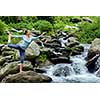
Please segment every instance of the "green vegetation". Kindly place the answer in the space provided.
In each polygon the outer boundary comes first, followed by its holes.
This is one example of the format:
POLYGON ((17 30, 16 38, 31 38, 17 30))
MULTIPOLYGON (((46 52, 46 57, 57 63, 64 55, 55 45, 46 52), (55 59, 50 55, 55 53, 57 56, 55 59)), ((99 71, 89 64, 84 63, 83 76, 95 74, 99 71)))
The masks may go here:
MULTIPOLYGON (((23 29, 27 29, 31 30, 33 28, 42 32, 46 31, 47 33, 47 35, 51 35, 55 33, 56 33, 57 30, 60 30, 68 33, 72 33, 71 32, 77 36, 79 41, 82 43, 91 43, 91 41, 92 41, 96 38, 100 38, 100 17, 98 16, 0 16, 0 43, 5 43, 7 42, 7 38, 6 31, 8 29, 14 28, 19 30, 20 29, 25 30, 23 29), (91 23, 87 21, 84 21, 83 18, 88 18, 93 21, 91 23)), ((19 40, 14 39, 16 40, 13 39, 14 43, 19 40)), ((16 34, 18 33, 13 33, 16 34)))
POLYGON ((47 54, 45 52, 41 52, 41 53, 38 58, 40 59, 38 60, 42 63, 44 63, 47 59, 47 54))
POLYGON ((45 32, 50 32, 51 31, 52 32, 53 31, 53 27, 51 23, 45 20, 40 20, 36 22, 36 24, 35 22, 33 26, 36 30, 40 30, 42 32, 47 31, 45 32))

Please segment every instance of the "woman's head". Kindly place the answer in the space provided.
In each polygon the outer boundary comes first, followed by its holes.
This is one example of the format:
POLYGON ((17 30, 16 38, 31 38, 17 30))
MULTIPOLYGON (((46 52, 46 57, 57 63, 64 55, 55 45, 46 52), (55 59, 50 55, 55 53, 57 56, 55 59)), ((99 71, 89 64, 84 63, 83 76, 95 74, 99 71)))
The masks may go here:
POLYGON ((25 30, 24 36, 25 35, 30 35, 30 30, 25 30))

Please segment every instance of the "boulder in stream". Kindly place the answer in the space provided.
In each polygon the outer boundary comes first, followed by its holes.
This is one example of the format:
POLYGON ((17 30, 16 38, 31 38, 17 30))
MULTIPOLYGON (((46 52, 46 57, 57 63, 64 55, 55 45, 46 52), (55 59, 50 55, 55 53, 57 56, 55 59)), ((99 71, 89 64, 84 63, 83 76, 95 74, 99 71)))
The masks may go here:
POLYGON ((100 39, 98 38, 96 38, 96 40, 95 38, 93 42, 92 40, 92 43, 88 52, 88 54, 87 58, 89 59, 93 58, 96 54, 100 54, 100 39))

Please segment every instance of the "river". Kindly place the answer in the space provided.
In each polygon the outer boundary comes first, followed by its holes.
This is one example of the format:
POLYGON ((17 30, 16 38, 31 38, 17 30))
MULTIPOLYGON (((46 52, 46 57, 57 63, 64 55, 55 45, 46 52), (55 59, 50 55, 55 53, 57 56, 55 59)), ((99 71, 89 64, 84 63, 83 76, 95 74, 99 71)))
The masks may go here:
POLYGON ((89 44, 82 44, 80 45, 84 46, 84 53, 83 51, 81 55, 72 56, 69 58, 73 61, 72 62, 71 64, 64 63, 64 64, 62 63, 54 65, 51 65, 44 68, 44 69, 46 72, 42 74, 47 75, 52 78, 52 83, 100 83, 100 78, 98 77, 94 74, 89 73, 87 67, 85 66, 87 62, 85 59, 87 56, 88 50, 90 46, 89 44))

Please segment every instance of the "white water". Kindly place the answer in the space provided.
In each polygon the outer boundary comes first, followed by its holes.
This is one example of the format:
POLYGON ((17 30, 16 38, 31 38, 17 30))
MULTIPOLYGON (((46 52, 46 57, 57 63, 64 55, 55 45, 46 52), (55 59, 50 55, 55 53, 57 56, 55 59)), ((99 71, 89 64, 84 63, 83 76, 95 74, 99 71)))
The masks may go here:
POLYGON ((85 44, 84 45, 82 44, 84 47, 84 52, 80 55, 72 56, 70 57, 73 62, 74 63, 68 64, 59 64, 52 66, 54 65, 48 66, 46 69, 45 67, 46 73, 43 74, 50 76, 53 80, 52 82, 56 83, 54 82, 62 83, 60 82, 69 83, 100 83, 100 78, 96 76, 94 75, 96 74, 90 74, 88 71, 88 70, 85 65, 86 63, 85 57, 87 56, 88 50, 90 46, 91 45, 85 44))

